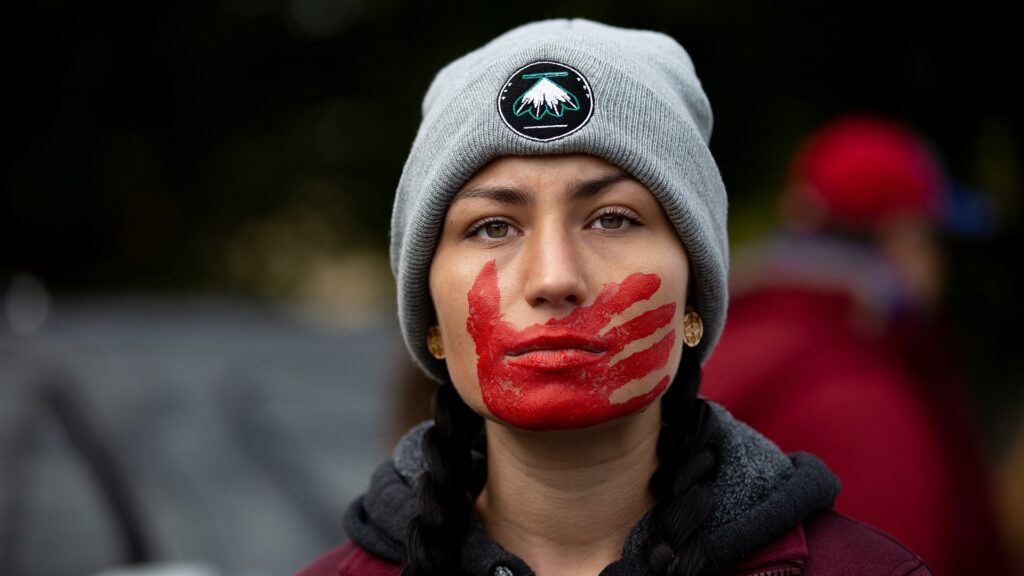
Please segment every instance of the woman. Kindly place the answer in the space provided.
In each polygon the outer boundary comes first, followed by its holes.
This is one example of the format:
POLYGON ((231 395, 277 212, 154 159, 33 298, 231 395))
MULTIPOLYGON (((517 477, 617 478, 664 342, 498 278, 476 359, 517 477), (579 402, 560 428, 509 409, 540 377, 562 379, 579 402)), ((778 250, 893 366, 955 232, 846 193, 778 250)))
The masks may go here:
POLYGON ((442 384, 435 399, 435 420, 411 429, 373 479, 369 492, 351 506, 344 521, 351 540, 305 568, 303 576, 326 574, 493 575, 772 573, 928 574, 921 560, 888 537, 829 511, 839 483, 817 459, 805 454, 788 456, 715 405, 697 398, 701 366, 722 330, 726 305, 726 194, 708 146, 711 110, 686 52, 668 36, 576 20, 540 22, 515 29, 447 66, 437 75, 424 100, 424 118, 400 182, 394 208, 391 247, 403 334, 416 362, 442 384))

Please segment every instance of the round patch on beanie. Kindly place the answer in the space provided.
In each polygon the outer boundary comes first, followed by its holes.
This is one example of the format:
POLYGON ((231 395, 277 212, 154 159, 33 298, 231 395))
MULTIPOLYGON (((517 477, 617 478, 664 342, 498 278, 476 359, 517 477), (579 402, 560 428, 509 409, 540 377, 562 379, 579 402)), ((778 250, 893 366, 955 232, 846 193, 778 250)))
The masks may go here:
POLYGON ((531 140, 543 142, 560 139, 581 129, 590 119, 594 107, 593 96, 589 82, 580 72, 566 65, 550 61, 542 61, 532 63, 519 69, 508 78, 498 95, 498 110, 505 124, 518 135, 531 140))

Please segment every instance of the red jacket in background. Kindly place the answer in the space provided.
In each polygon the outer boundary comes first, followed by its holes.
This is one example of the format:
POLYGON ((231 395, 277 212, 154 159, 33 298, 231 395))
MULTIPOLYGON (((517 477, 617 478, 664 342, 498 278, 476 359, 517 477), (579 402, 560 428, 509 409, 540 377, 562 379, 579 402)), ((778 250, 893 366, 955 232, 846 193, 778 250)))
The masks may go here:
POLYGON ((947 350, 917 342, 916 346, 897 345, 854 308, 853 298, 843 292, 793 286, 761 288, 732 298, 725 332, 705 368, 702 392, 778 444, 783 451, 809 451, 825 461, 844 486, 836 502, 836 510, 887 532, 919 554, 938 576, 958 574, 1001 574, 1007 572, 992 520, 985 469, 962 405, 952 398, 956 389, 947 350), (932 366, 927 381, 921 381, 921 373, 904 355, 914 350, 917 365, 932 366))

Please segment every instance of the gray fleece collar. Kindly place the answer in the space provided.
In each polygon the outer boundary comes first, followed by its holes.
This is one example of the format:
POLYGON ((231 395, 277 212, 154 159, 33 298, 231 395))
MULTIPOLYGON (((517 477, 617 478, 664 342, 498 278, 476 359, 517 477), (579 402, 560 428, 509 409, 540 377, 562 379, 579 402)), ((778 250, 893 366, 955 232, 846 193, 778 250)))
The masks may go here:
MULTIPOLYGON (((777 446, 745 424, 735 419, 721 406, 710 402, 715 418, 713 441, 720 448, 720 467, 713 488, 716 505, 711 517, 702 530, 710 558, 723 569, 749 556, 818 510, 830 507, 839 492, 839 482, 819 459, 807 453, 783 454, 777 446)), ((397 444, 391 461, 381 466, 374 475, 369 492, 351 505, 346 515, 345 526, 350 537, 367 550, 391 562, 400 563, 404 557, 405 528, 416 512, 415 484, 425 468, 421 449, 422 435, 433 423, 428 420, 411 429, 397 444)), ((518 576, 532 574, 528 566, 487 537, 477 521, 467 535, 463 550, 464 569, 467 574, 491 574, 497 565, 507 566, 518 576)), ((624 544, 623 558, 607 568, 602 576, 643 573, 645 569, 642 558, 643 545, 649 531, 650 517, 647 513, 635 526, 624 544)))

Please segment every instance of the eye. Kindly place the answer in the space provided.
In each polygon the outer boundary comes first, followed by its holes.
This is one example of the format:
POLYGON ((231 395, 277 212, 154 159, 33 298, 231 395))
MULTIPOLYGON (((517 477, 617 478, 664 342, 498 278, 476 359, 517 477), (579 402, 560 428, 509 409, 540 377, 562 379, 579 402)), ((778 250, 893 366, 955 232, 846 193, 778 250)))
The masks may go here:
POLYGON ((628 228, 635 225, 639 225, 639 218, 630 211, 623 209, 609 209, 600 213, 592 222, 590 227, 603 230, 620 230, 628 228))
POLYGON ((485 224, 481 229, 482 233, 489 238, 503 238, 509 235, 510 228, 508 223, 500 221, 494 221, 485 224))
POLYGON ((599 223, 601 228, 606 229, 617 229, 622 227, 625 223, 625 218, 620 214, 603 214, 595 222, 599 223))
POLYGON ((493 218, 484 220, 473 225, 466 233, 467 238, 475 237, 487 240, 502 240, 514 236, 516 232, 512 225, 505 220, 493 218))

